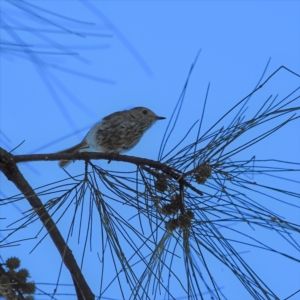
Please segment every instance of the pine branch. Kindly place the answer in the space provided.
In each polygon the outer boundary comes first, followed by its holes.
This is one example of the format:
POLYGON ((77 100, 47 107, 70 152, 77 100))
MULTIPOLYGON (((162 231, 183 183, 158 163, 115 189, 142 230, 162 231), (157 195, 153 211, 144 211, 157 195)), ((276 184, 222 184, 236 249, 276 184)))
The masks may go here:
POLYGON ((69 247, 68 247, 61 234, 54 222, 43 205, 41 201, 27 181, 20 172, 13 158, 15 157, 0 147, 0 169, 8 179, 15 184, 15 185, 28 201, 44 225, 60 254, 63 260, 65 265, 69 270, 73 280, 76 290, 78 299, 94 299, 94 296, 83 275, 69 247))

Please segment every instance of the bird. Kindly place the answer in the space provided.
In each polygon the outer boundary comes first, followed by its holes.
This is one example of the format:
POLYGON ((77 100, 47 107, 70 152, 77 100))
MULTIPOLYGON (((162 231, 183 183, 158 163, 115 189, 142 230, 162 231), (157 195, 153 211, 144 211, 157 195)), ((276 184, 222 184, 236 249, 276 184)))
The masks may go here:
MULTIPOLYGON (((78 144, 65 150, 58 152, 61 153, 91 152, 112 153, 119 154, 127 151, 131 149, 139 142, 143 135, 156 121, 165 119, 167 118, 157 116, 154 112, 147 108, 143 107, 136 107, 129 110, 126 110, 115 112, 105 117, 93 126, 82 141, 78 144)), ((59 161, 59 167, 64 168, 71 163, 71 160, 63 159, 59 161)))

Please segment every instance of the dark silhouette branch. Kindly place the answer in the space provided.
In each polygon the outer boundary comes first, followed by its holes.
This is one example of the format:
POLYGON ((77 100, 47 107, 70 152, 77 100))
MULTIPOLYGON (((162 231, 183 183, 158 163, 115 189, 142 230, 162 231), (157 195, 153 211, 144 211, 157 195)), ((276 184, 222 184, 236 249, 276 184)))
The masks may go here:
POLYGON ((121 155, 113 153, 106 153, 84 152, 80 153, 79 152, 75 153, 65 153, 43 154, 19 155, 13 156, 15 163, 34 161, 54 161, 62 159, 71 160, 83 160, 88 161, 91 159, 106 159, 109 161, 119 161, 131 163, 142 166, 149 173, 154 174, 149 168, 145 167, 145 165, 161 171, 166 174, 170 176, 181 184, 192 189, 193 191, 202 196, 203 194, 202 192, 194 187, 188 182, 184 178, 185 174, 180 171, 170 167, 167 165, 158 161, 151 160, 149 159, 131 156, 121 155))
POLYGON ((17 167, 14 156, 0 147, 0 169, 8 179, 15 184, 15 185, 28 201, 44 225, 60 254, 65 265, 69 270, 73 279, 77 294, 78 299, 94 299, 94 295, 86 282, 78 265, 70 249, 67 245, 56 225, 48 213, 43 204, 32 188, 17 167))

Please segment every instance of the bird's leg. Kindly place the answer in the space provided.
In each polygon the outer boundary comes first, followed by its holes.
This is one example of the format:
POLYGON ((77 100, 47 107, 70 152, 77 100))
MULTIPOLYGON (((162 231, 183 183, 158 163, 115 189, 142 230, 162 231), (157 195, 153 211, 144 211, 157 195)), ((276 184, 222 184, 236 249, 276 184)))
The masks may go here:
POLYGON ((120 153, 116 152, 112 152, 110 153, 114 154, 112 159, 108 160, 108 165, 112 160, 113 159, 120 153))

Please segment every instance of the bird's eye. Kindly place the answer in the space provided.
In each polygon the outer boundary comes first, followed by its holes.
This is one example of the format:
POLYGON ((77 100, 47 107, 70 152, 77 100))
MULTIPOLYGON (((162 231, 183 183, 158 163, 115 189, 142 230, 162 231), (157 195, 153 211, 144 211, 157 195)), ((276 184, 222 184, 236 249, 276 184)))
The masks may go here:
POLYGON ((145 116, 148 112, 147 110, 143 110, 142 112, 145 116))

